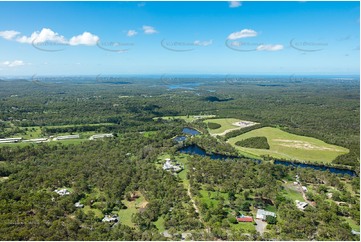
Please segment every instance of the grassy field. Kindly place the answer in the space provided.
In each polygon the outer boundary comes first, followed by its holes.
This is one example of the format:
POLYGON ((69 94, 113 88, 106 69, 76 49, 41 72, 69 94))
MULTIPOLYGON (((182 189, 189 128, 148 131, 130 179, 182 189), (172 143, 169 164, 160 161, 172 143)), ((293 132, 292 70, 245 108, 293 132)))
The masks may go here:
POLYGON ((199 191, 202 197, 198 199, 201 199, 199 200, 206 204, 210 207, 212 206, 210 205, 217 206, 218 204, 221 196, 222 197, 223 197, 225 201, 228 201, 228 195, 227 193, 215 192, 211 191, 207 191, 202 189, 202 190, 199 191))
POLYGON ((244 230, 244 232, 251 232, 256 230, 255 225, 252 223, 246 222, 248 223, 240 223, 234 224, 230 223, 231 228, 234 228, 238 230, 244 230))
POLYGON ((123 200, 122 199, 122 203, 126 205, 124 206, 127 206, 127 209, 120 209, 118 213, 120 222, 125 225, 132 227, 135 227, 134 223, 131 221, 132 215, 138 213, 139 209, 141 208, 145 208, 145 207, 147 204, 147 202, 144 197, 140 192, 136 192, 139 196, 140 197, 133 201, 123 200))
MULTIPOLYGON (((55 145, 60 143, 66 145, 76 145, 81 143, 85 141, 88 141, 88 139, 71 139, 69 140, 61 140, 48 142, 44 143, 50 145, 55 145)), ((21 142, 19 143, 8 143, 0 144, 0 147, 5 146, 14 146, 23 147, 31 145, 37 145, 39 144, 29 143, 31 142, 25 143, 21 142)))
POLYGON ((143 133, 144 137, 147 137, 148 138, 156 135, 157 133, 157 131, 148 131, 143 133))
POLYGON ((156 226, 160 233, 164 232, 165 230, 164 222, 164 218, 162 216, 160 217, 159 217, 157 221, 154 222, 155 227, 156 226))
POLYGON ((102 219, 104 216, 102 212, 98 209, 93 208, 89 208, 91 207, 87 205, 83 208, 84 213, 88 214, 90 211, 94 212, 95 216, 100 219, 102 219))
POLYGON ((227 141, 242 153, 251 154, 258 156, 265 155, 271 156, 275 158, 293 160, 305 161, 322 162, 329 163, 338 156, 349 152, 348 149, 338 146, 328 144, 320 140, 314 138, 292 134, 281 130, 277 128, 265 127, 264 128, 256 129, 236 137, 230 139, 227 141), (238 141, 257 136, 265 136, 267 139, 270 146, 270 150, 239 147, 234 144, 238 141))
POLYGON ((286 189, 282 191, 282 195, 283 195, 288 198, 294 201, 297 200, 301 201, 302 202, 306 201, 303 198, 302 193, 292 189, 288 188, 286 188, 286 189))
POLYGON ((215 123, 221 125, 221 127, 216 129, 210 129, 208 128, 209 133, 214 136, 217 135, 224 135, 226 131, 227 132, 234 130, 241 129, 242 127, 235 125, 233 125, 233 123, 241 121, 244 121, 242 120, 241 120, 233 118, 221 118, 217 119, 207 119, 203 121, 206 123, 210 122, 211 123, 215 123))
POLYGON ((350 218, 343 218, 347 221, 345 222, 348 222, 351 228, 356 231, 360 232, 360 225, 358 224, 350 218))
MULTIPOLYGON (((17 137, 21 137, 24 139, 22 140, 41 138, 47 138, 46 136, 42 135, 40 126, 34 126, 32 127, 19 127, 19 129, 24 130, 26 134, 22 133, 18 133, 8 138, 17 137)), ((89 137, 93 135, 97 134, 100 132, 92 131, 86 131, 84 132, 74 132, 74 134, 78 134, 80 135, 80 139, 74 139, 54 141, 53 140, 50 142, 46 144, 48 144, 55 145, 53 144, 61 143, 65 145, 74 144, 79 144, 84 141, 88 140, 89 137)), ((21 142, 17 143, 8 143, 0 144, 0 148, 2 146, 18 146, 22 147, 35 143, 28 142, 26 143, 21 142)), ((76 127, 80 127, 84 125, 64 125, 62 126, 45 126, 48 128, 55 128, 76 127)), ((101 126, 114 125, 111 123, 101 123, 99 124, 87 124, 85 125, 92 126, 101 126)), ((59 136, 63 136, 70 135, 73 133, 65 132, 63 133, 58 133, 53 135, 54 137, 59 136)), ((152 130, 151 132, 145 132, 145 136, 149 137, 154 134, 152 130)), ((9 129, 13 129, 11 128, 6 128, 9 129)))
POLYGON ((182 119, 186 121, 187 122, 192 122, 198 119, 202 119, 211 118, 215 117, 215 115, 189 115, 187 116, 172 116, 156 117, 152 119, 155 120, 156 120, 160 118, 165 120, 182 119))
POLYGON ((212 123, 216 123, 220 125, 221 125, 221 127, 217 129, 208 129, 210 133, 215 135, 223 132, 230 129, 238 128, 239 127, 231 124, 240 121, 239 119, 231 118, 222 118, 220 119, 207 119, 203 121, 206 123, 210 122, 212 123))

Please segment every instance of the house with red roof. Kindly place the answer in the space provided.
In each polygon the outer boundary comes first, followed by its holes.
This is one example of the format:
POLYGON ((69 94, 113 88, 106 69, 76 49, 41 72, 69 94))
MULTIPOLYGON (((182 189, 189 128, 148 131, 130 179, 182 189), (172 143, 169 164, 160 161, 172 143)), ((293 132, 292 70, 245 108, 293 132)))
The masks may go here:
POLYGON ((253 218, 251 216, 247 216, 242 215, 238 216, 236 218, 238 222, 253 222, 253 218))

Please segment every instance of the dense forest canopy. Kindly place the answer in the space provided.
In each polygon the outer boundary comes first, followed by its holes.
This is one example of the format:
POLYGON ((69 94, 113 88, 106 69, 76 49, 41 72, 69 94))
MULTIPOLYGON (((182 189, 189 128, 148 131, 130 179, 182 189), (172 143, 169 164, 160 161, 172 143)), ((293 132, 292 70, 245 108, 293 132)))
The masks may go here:
MULTIPOLYGON (((348 148, 350 152, 335 159, 332 164, 345 165, 359 174, 359 80, 345 81, 323 78, 305 78, 295 81, 284 78, 269 77, 266 86, 264 78, 240 78, 229 84, 221 78, 177 78, 174 84, 154 78, 116 78, 116 82, 99 83, 91 79, 74 80, 52 78, 39 81, 15 80, 0 81, 0 138, 18 137, 35 138, 80 134, 79 141, 40 143, 0 144, 0 240, 179 240, 187 238, 198 240, 359 240, 351 231, 359 229, 360 218, 359 193, 359 176, 337 175, 329 172, 275 165, 267 160, 259 164, 244 156, 227 160, 212 160, 206 157, 184 155, 176 151, 185 144, 196 144, 211 153, 237 156, 237 150, 226 141, 231 138, 265 126, 276 127, 291 133, 316 138, 328 143, 348 148), (254 126, 232 131, 222 136, 210 136, 207 130, 219 128, 215 123, 196 120, 186 123, 186 119, 198 115, 213 115, 257 122, 254 126), (253 224, 238 223, 236 218, 255 215, 258 209, 270 210, 278 215, 266 218, 267 227, 261 234, 253 224), (179 162, 183 170, 176 175, 163 168, 165 158, 179 162), (200 81, 202 84, 193 89, 171 89, 171 85, 200 81), (193 136, 181 134, 184 127, 196 128, 201 134, 193 136), (88 141, 89 136, 100 133, 110 133, 113 137, 88 141), (295 206, 295 200, 307 201, 309 205, 302 211, 295 206), (102 221, 106 216, 118 216, 120 220, 114 223, 102 221), (186 135, 187 141, 175 142, 173 137, 186 135), (62 196, 54 190, 67 189, 70 194, 62 196), (162 119, 170 116, 183 116, 186 118, 162 119), (74 206, 78 201, 83 207, 74 206)), ((265 136, 242 141, 238 145, 266 149, 268 144, 265 136)))

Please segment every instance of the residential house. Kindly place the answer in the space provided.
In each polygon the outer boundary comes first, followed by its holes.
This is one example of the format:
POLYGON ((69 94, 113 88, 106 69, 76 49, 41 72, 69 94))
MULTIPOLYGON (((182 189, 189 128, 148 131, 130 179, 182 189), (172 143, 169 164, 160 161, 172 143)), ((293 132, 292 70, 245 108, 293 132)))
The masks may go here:
POLYGON ((0 139, 0 143, 17 143, 21 141, 23 139, 20 137, 18 138, 10 138, 0 139))
POLYGON ((55 192, 61 196, 68 195, 71 193, 66 189, 61 189, 59 190, 54 190, 54 192, 55 192))
POLYGON ((261 209, 259 209, 257 210, 256 219, 259 219, 265 221, 267 216, 271 216, 276 217, 276 214, 273 212, 268 211, 261 209))
POLYGON ((113 136, 113 134, 97 134, 92 136, 88 139, 91 140, 92 140, 104 138, 112 138, 113 136))
POLYGON ((238 222, 253 222, 253 218, 251 216, 247 216, 242 215, 238 216, 236 218, 238 222))
POLYGON ((308 203, 306 202, 300 202, 299 200, 295 200, 297 208, 303 211, 308 205, 308 203))
POLYGON ((36 138, 38 139, 34 139, 24 140, 23 142, 37 143, 48 142, 48 139, 46 138, 36 138))
POLYGON ((118 222, 119 220, 118 216, 116 215, 105 215, 105 216, 102 220, 102 222, 118 222))
POLYGON ((168 158, 164 160, 166 160, 166 161, 163 166, 163 170, 165 170, 175 172, 179 172, 183 169, 181 165, 175 162, 171 161, 172 160, 168 158))
POLYGON ((61 136, 55 137, 54 140, 62 140, 75 139, 79 139, 80 137, 80 135, 76 134, 78 135, 73 135, 61 136))
POLYGON ((82 208, 85 206, 79 202, 77 202, 74 204, 76 208, 82 208))

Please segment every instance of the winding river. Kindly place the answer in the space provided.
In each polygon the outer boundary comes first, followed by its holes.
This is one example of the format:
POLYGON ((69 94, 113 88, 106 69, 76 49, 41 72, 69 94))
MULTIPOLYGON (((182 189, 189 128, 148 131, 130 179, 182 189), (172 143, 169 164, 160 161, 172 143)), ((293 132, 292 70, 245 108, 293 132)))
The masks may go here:
MULTIPOLYGON (((355 172, 351 170, 337 168, 331 167, 314 165, 312 164, 296 163, 288 161, 275 160, 273 164, 281 165, 298 167, 305 168, 310 168, 315 170, 328 171, 332 173, 344 175, 356 176, 355 172)), ((179 152, 188 154, 193 155, 197 155, 210 157, 212 159, 217 160, 234 159, 239 158, 241 157, 223 155, 221 154, 207 154, 205 150, 194 144, 187 146, 183 147, 178 150, 179 152)), ((259 160, 255 160, 258 163, 262 162, 259 160)))

